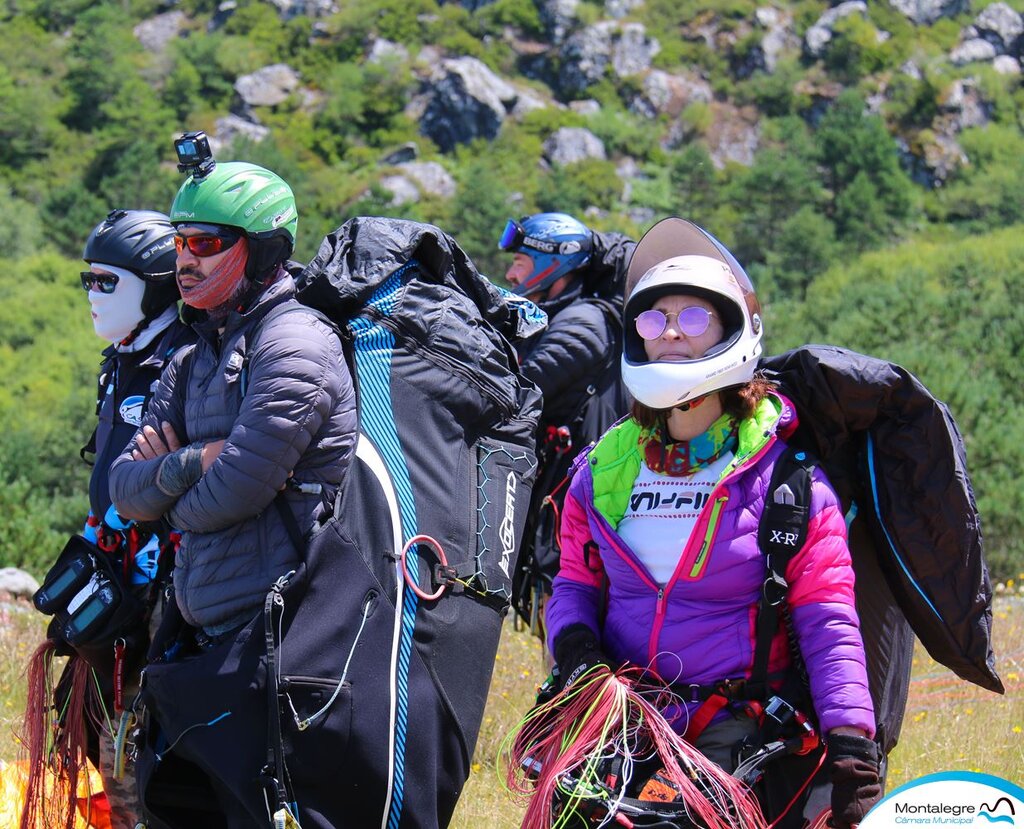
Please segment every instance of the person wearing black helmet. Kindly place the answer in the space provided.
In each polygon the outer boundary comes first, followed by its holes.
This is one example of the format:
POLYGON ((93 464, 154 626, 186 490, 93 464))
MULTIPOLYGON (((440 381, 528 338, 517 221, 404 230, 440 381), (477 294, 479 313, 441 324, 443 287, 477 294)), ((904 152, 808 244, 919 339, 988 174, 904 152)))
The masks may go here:
MULTIPOLYGON (((150 623, 161 591, 157 576, 160 552, 170 542, 170 530, 162 525, 138 526, 122 518, 110 504, 108 470, 138 428, 162 371, 173 355, 195 341, 195 335, 178 317, 179 292, 174 276, 175 259, 174 230, 165 214, 153 211, 114 209, 89 233, 82 256, 89 268, 80 273, 81 288, 87 293, 94 330, 106 343, 98 379, 96 414, 98 422, 87 444, 81 448, 81 457, 92 465, 89 488, 89 512, 82 535, 102 555, 118 562, 125 587, 145 610, 131 621, 132 632, 122 631, 116 637, 133 652, 112 660, 113 641, 90 640, 70 646, 56 618, 47 634, 54 649, 70 657, 58 685, 55 703, 61 714, 58 729, 74 731, 77 722, 86 722, 89 755, 101 773, 113 829, 132 829, 142 817, 131 771, 115 771, 114 737, 121 713, 137 690, 138 660, 144 652, 150 623), (81 692, 73 691, 77 674, 81 692)), ((66 608, 47 608, 63 620, 78 598, 76 594, 66 608)), ((73 799, 62 806, 71 814, 76 808, 73 799)))
POLYGON ((514 586, 514 607, 542 639, 542 606, 558 568, 558 551, 552 502, 558 507, 565 488, 560 486, 576 453, 628 411, 628 400, 614 355, 621 349, 621 306, 625 272, 635 243, 622 234, 595 232, 574 217, 563 213, 540 213, 507 222, 498 247, 514 256, 506 275, 514 293, 533 300, 548 316, 548 327, 526 343, 519 356, 523 374, 539 386, 544 398, 538 433, 538 472, 514 586))

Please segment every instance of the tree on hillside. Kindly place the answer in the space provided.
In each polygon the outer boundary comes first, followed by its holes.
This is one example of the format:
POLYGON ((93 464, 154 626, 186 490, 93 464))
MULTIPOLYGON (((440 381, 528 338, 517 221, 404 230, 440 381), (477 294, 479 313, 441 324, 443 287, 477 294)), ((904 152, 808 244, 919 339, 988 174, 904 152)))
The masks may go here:
POLYGON ((856 90, 847 90, 840 95, 821 121, 815 137, 826 186, 832 194, 828 210, 836 225, 838 238, 858 250, 865 250, 899 234, 909 217, 913 204, 912 182, 900 166, 895 144, 879 116, 865 114, 864 102, 856 90))

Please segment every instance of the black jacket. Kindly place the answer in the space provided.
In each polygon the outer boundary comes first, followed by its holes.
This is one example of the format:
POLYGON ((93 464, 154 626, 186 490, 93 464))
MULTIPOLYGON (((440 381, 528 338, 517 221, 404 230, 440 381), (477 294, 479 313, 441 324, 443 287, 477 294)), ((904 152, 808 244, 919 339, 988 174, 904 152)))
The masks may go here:
POLYGON ((110 505, 108 474, 111 465, 134 435, 146 411, 163 369, 179 349, 195 342, 196 336, 192 329, 176 319, 147 346, 135 352, 120 352, 112 345, 105 349, 98 379, 97 412, 98 420, 94 434, 83 451, 94 453, 89 489, 90 511, 99 519, 103 519, 110 505))

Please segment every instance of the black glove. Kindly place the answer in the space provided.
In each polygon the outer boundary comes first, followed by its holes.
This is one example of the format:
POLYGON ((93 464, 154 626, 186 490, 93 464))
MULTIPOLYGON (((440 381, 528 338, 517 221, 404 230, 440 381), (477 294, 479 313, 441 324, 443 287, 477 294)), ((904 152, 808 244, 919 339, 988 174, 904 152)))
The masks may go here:
POLYGON ((879 801, 882 792, 879 776, 878 746, 870 739, 858 736, 837 734, 828 736, 827 745, 830 764, 832 824, 837 829, 850 829, 851 825, 859 824, 870 809, 879 801))
POLYGON ((554 655, 558 670, 560 690, 564 690, 573 684, 590 669, 600 665, 610 668, 611 664, 601 650, 596 636, 586 624, 577 623, 569 626, 560 632, 554 643, 554 655))

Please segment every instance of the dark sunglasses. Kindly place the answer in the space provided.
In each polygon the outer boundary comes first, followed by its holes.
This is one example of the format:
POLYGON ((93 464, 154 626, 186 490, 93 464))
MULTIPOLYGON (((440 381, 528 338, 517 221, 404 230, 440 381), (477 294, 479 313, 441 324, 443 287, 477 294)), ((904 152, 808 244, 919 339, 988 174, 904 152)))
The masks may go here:
POLYGON ((665 312, 655 309, 651 309, 638 314, 635 321, 636 331, 645 340, 654 340, 662 336, 668 325, 669 317, 676 316, 679 331, 689 337, 697 337, 705 333, 709 328, 711 319, 715 315, 704 308, 699 306, 689 306, 677 312, 665 312))
POLYGON ((80 273, 82 289, 86 291, 96 291, 105 294, 113 294, 119 281, 118 275, 107 273, 96 273, 89 271, 84 271, 80 273))
POLYGON ((176 251, 179 255, 187 248, 193 255, 203 258, 215 255, 229 249, 239 241, 241 235, 222 228, 195 235, 185 236, 179 233, 174 238, 176 251))

